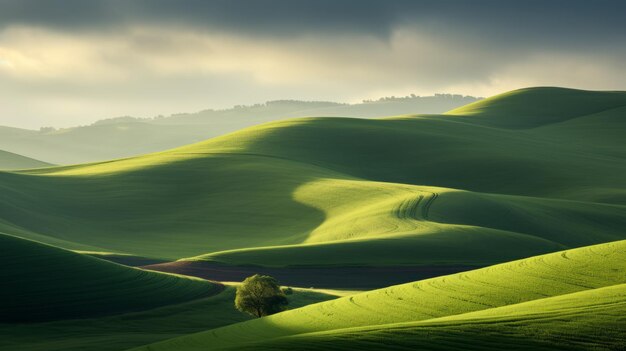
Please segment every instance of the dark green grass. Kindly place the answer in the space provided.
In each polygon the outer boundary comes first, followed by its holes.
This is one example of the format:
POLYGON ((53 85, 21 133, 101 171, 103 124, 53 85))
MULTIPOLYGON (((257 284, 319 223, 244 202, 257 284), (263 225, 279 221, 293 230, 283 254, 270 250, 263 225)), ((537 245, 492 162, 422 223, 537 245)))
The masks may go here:
POLYGON ((535 87, 515 90, 457 108, 445 114, 450 115, 456 115, 469 117, 473 120, 493 126, 511 128, 532 128, 565 121, 579 117, 599 113, 626 106, 626 94, 622 91, 609 92, 605 91, 590 91, 552 87, 535 87))
MULTIPOLYGON (((272 267, 325 266, 355 266, 360 267, 383 266, 463 266, 467 265, 484 266, 497 262, 501 262, 530 256, 545 252, 556 251, 564 247, 552 242, 519 234, 482 228, 456 226, 452 228, 412 235, 388 238, 375 238, 324 243, 287 246, 279 246, 223 251, 186 259, 190 261, 201 260, 233 265, 255 265, 272 267), (497 249, 515 246, 515 250, 497 249), (483 244, 488 241, 489 246, 483 244)), ((377 279, 374 275, 370 279, 377 279)))
POLYGON ((0 234, 0 281, 2 285, 0 292, 0 323, 27 323, 117 314, 132 311, 138 311, 205 297, 219 292, 222 286, 203 280, 153 272, 127 267, 27 240, 0 234))
MULTIPOLYGON (((552 136, 537 135, 524 131, 486 127, 446 116, 417 116, 412 117, 378 120, 365 120, 326 118, 293 120, 266 125, 205 144, 208 150, 215 147, 236 148, 242 152, 253 150, 258 153, 307 162, 359 178, 386 182, 435 186, 491 193, 588 200, 588 193, 583 197, 577 192, 580 188, 620 190, 624 185, 623 175, 626 171, 624 160, 617 160, 593 149, 583 152, 574 145, 562 142, 552 136)), ((617 141, 611 145, 613 149, 620 149, 624 143, 617 141)))
MULTIPOLYGON (((199 299, 189 302, 152 309, 147 311, 97 318, 30 324, 0 324, 0 350, 5 351, 76 351, 88 350, 93 351, 117 351, 162 340, 248 320, 253 318, 234 309, 234 287, 227 286, 225 290, 217 295, 199 299)), ((289 296, 289 308, 293 309, 314 303, 337 298, 329 293, 294 288, 294 294, 289 296)))

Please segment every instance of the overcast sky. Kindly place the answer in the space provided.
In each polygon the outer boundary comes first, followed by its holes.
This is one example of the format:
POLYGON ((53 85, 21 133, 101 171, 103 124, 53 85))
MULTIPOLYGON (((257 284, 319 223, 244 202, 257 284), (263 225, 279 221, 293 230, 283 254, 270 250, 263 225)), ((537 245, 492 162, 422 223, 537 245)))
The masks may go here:
POLYGON ((144 117, 261 102, 274 99, 326 100, 347 102, 392 95, 447 93, 486 96, 525 86, 549 85, 601 90, 626 90, 626 1, 527 0, 517 1, 291 0, 225 0, 221 1, 111 0, 0 0, 0 125, 36 128, 43 126, 69 126, 89 123, 97 119, 125 115, 144 117))

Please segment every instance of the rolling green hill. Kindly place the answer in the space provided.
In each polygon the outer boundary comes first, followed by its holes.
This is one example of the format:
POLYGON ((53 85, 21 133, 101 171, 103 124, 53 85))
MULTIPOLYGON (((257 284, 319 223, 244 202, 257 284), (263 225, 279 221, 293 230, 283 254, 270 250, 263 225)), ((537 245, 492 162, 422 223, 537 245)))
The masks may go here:
POLYGON ((170 304, 185 302, 218 293, 221 289, 220 285, 198 279, 158 273, 127 267, 31 241, 0 234, 0 280, 2 284, 0 291, 0 323, 25 323, 101 316, 148 309, 170 304))
POLYGON ((580 97, 588 92, 551 88, 524 90, 480 101, 483 111, 495 106, 484 118, 494 120, 505 114, 508 99, 512 118, 524 120, 527 114, 517 101, 532 105, 532 114, 560 117, 560 124, 549 118, 541 127, 532 119, 533 129, 496 127, 469 116, 430 115, 371 120, 332 118, 309 118, 275 122, 173 150, 123 160, 11 173, 0 173, 0 230, 71 249, 114 252, 166 259, 193 257, 191 261, 272 266, 303 265, 385 266, 390 265, 463 265, 482 266, 564 249, 626 238, 626 162, 619 156, 624 145, 616 130, 625 126, 616 122, 601 147, 585 149, 570 140, 596 122, 602 131, 607 120, 620 121, 622 109, 614 107, 626 94, 590 92, 588 100, 580 97), (563 103, 582 100, 587 108, 578 110, 591 115, 574 117, 571 107, 562 105, 562 111, 546 101, 554 94, 563 103))
MULTIPOLYGON (((80 165, 0 172, 0 233, 0 259, 3 263, 0 326, 0 350, 21 347, 26 350, 74 349, 117 350, 206 330, 212 330, 151 345, 144 350, 257 349, 378 349, 383 344, 400 349, 459 349, 470 336, 478 349, 527 346, 536 349, 619 349, 625 342, 619 328, 624 323, 626 270, 626 160, 624 150, 626 92, 592 92, 555 88, 533 88, 506 93, 441 115, 402 116, 375 120, 351 118, 302 118, 273 122, 171 150, 124 159, 80 165), (219 268, 288 271, 314 286, 311 271, 341 272, 379 287, 386 272, 413 268, 428 277, 479 267, 486 268, 399 285, 313 305, 265 318, 218 328, 244 319, 232 310, 232 288, 213 296, 221 287, 206 281, 127 267, 70 251, 86 251, 101 257, 178 261, 150 267, 163 270, 206 273, 219 268)), ((331 298, 317 294, 299 294, 295 307, 331 298)), ((339 276, 325 286, 338 287, 345 279, 339 276)), ((116 128, 122 125, 103 123, 98 128, 116 128)))
POLYGON ((468 116, 488 124, 495 126, 518 128, 532 128, 565 121, 576 118, 624 107, 626 106, 626 95, 621 91, 608 92, 604 91, 589 91, 549 87, 520 89, 495 96, 485 100, 475 102, 452 110, 445 114, 450 115, 468 116))
POLYGON ((196 142, 228 133, 244 128, 273 121, 306 116, 336 116, 369 118, 414 113, 439 113, 478 100, 474 97, 446 94, 437 94, 433 96, 418 96, 383 98, 379 100, 353 104, 346 104, 318 101, 305 101, 279 100, 248 106, 236 106, 230 109, 220 110, 206 110, 195 113, 182 113, 166 117, 144 118, 122 117, 101 120, 90 125, 59 129, 49 128, 42 128, 38 131, 0 126, 0 149, 59 164, 74 164, 134 156, 152 152, 156 152, 196 142))
POLYGON ((500 349, 504 344, 518 349, 522 347, 577 349, 623 346, 626 339, 622 332, 626 302, 626 240, 610 243, 553 253, 448 276, 440 277, 363 293, 201 333, 174 339, 136 349, 158 351, 162 350, 291 349, 398 349, 420 347, 427 349, 500 349))
POLYGON ((19 155, 12 153, 0 150, 0 170, 12 170, 21 169, 36 168, 52 166, 51 164, 19 155))

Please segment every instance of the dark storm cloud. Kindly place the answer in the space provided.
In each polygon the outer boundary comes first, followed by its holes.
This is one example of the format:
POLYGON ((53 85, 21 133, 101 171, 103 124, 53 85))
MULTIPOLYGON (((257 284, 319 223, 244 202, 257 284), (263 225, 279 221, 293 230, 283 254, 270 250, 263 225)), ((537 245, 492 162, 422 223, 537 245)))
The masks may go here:
POLYGON ((50 0, 46 1, 24 0, 0 0, 0 25, 22 24, 72 30, 101 30, 133 25, 178 25, 265 36, 287 36, 307 34, 355 34, 386 36, 397 25, 415 25, 427 30, 446 32, 459 30, 505 42, 514 40, 524 43, 574 44, 584 42, 591 44, 623 38, 626 34, 626 1, 614 0, 581 1, 563 0, 499 1, 485 0, 481 1, 339 0, 215 0, 211 1, 195 0, 180 1, 168 0, 50 0))

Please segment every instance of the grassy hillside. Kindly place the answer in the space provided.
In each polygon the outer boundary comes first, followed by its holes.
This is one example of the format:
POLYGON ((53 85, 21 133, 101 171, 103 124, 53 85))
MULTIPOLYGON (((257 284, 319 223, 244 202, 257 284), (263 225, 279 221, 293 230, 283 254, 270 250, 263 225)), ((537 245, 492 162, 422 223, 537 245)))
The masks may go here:
POLYGON ((33 159, 16 154, 0 150, 0 170, 13 170, 18 169, 37 168, 42 167, 53 166, 51 164, 41 161, 33 159))
MULTIPOLYGON (((150 310, 95 318, 38 323, 18 324, 0 324, 0 351, 13 351, 17 349, 21 351, 117 351, 167 339, 248 320, 253 318, 238 311, 233 306, 235 288, 227 285, 225 290, 218 294, 183 303, 154 308, 150 310)), ((289 308, 296 308, 311 304, 336 298, 342 292, 301 289, 294 289, 294 294, 289 296, 289 308)))
MULTIPOLYGON (((298 264, 333 263, 368 264, 415 264, 431 262, 488 264, 573 246, 579 246, 622 238, 626 208, 620 206, 581 202, 479 194, 445 189, 365 181, 355 179, 317 167, 274 158, 232 154, 228 155, 205 155, 187 160, 142 167, 129 172, 120 172, 101 177, 1 175, 6 185, 3 214, 15 225, 33 232, 89 246, 94 250, 127 252, 145 256, 176 258, 232 249, 263 247, 290 244, 308 244, 293 253, 299 256, 298 264), (480 243, 485 241, 507 250, 486 252, 480 243), (362 252, 357 255, 343 255, 332 252, 343 249, 362 252), (44 199, 35 205, 27 200, 38 194, 44 199), (334 247, 318 245, 334 242, 334 247), (468 243, 477 250, 467 251, 468 243)), ((256 261, 252 250, 246 250, 250 263, 282 266, 292 261, 290 257, 268 254, 275 262, 256 261)), ((219 261, 233 262, 240 251, 215 254, 219 261)), ((141 160, 132 159, 93 167, 129 166, 141 160)), ((80 167, 58 172, 96 171, 80 167)))
MULTIPOLYGON (((332 118, 309 118, 275 122, 173 150, 122 160, 14 173, 0 173, 0 228, 9 233, 73 249, 124 253, 163 259, 178 259, 188 257, 212 262, 274 266, 306 265, 487 265, 563 249, 626 238, 626 162, 619 155, 623 146, 615 131, 625 126, 616 122, 611 130, 601 126, 608 120, 620 122, 620 108, 573 119, 570 106, 562 106, 562 121, 531 129, 497 128, 460 116, 421 116, 371 120, 332 118), (595 123, 607 134, 602 147, 585 149, 570 140, 576 133, 585 133, 595 123)), ((511 115, 523 120, 526 115, 514 108, 518 97, 535 106, 532 113, 555 115, 556 107, 544 103, 552 94, 573 96, 562 101, 578 100, 584 92, 553 89, 535 89, 512 93, 511 115)), ((583 113, 605 110, 626 93, 591 93, 583 113)), ((492 103, 502 110, 508 96, 486 99, 482 106, 492 103)))
MULTIPOLYGON (((532 132, 488 127, 444 116, 417 116, 376 120, 339 119, 333 118, 303 119, 272 123, 180 149, 181 152, 204 152, 255 153, 305 162, 363 179, 397 183, 436 186, 484 192, 587 200, 578 193, 582 186, 590 188, 612 188, 618 191, 623 187, 624 161, 611 158, 596 150, 581 152, 576 146, 561 142, 557 132, 553 135, 539 135, 532 132)), ((610 148, 619 149, 623 144, 616 139, 610 148)))
POLYGON ((584 345, 585 331, 597 331, 587 342, 600 346, 604 343, 625 341, 620 331, 626 306, 626 268, 623 263, 626 258, 626 240, 564 251, 493 266, 469 272, 435 278, 373 291, 314 305, 268 317, 154 344, 137 350, 168 350, 251 349, 297 349, 354 348, 375 349, 426 345, 426 349, 457 348, 463 343, 472 349, 492 349, 500 342, 514 343, 529 339, 539 347, 545 344, 584 345), (475 345, 467 345, 468 337, 479 335, 475 345), (606 340, 603 336, 617 337, 606 340))
POLYGON ((210 282, 197 279, 157 273, 127 267, 27 240, 0 234, 0 279, 3 283, 3 287, 0 291, 0 323, 35 322, 101 316, 148 309, 165 305, 179 303, 211 295, 220 291, 221 287, 210 282))
POLYGON ((457 108, 445 113, 450 115, 468 116, 485 123, 496 126, 518 128, 531 128, 569 120, 575 118, 598 113, 626 106, 626 94, 621 91, 610 92, 602 91, 592 91, 547 87, 515 90, 457 108))
POLYGON ((611 157, 616 157, 623 158, 626 154, 625 148, 614 146, 623 144, 623 132, 626 128, 626 106, 614 108, 582 117, 544 126, 533 130, 533 134, 554 138, 561 142, 571 143, 578 146, 581 152, 592 152, 604 154, 611 157))
POLYGON ((193 258, 232 264, 254 264, 268 266, 286 266, 294 262, 301 265, 321 263, 351 265, 463 264, 482 265, 535 255, 540 252, 555 251, 567 247, 575 247, 621 239, 626 222, 626 212, 624 206, 513 196, 481 194, 438 188, 400 186, 396 189, 386 183, 380 192, 368 191, 368 187, 384 185, 380 183, 367 182, 352 187, 348 181, 325 181, 307 185, 306 198, 301 187, 296 194, 297 199, 301 194, 304 202, 323 209, 327 215, 325 222, 312 231, 303 245, 253 248, 217 252, 193 258), (334 204, 326 196, 331 196, 342 201, 334 204), (391 190, 403 189, 393 196, 391 190))

